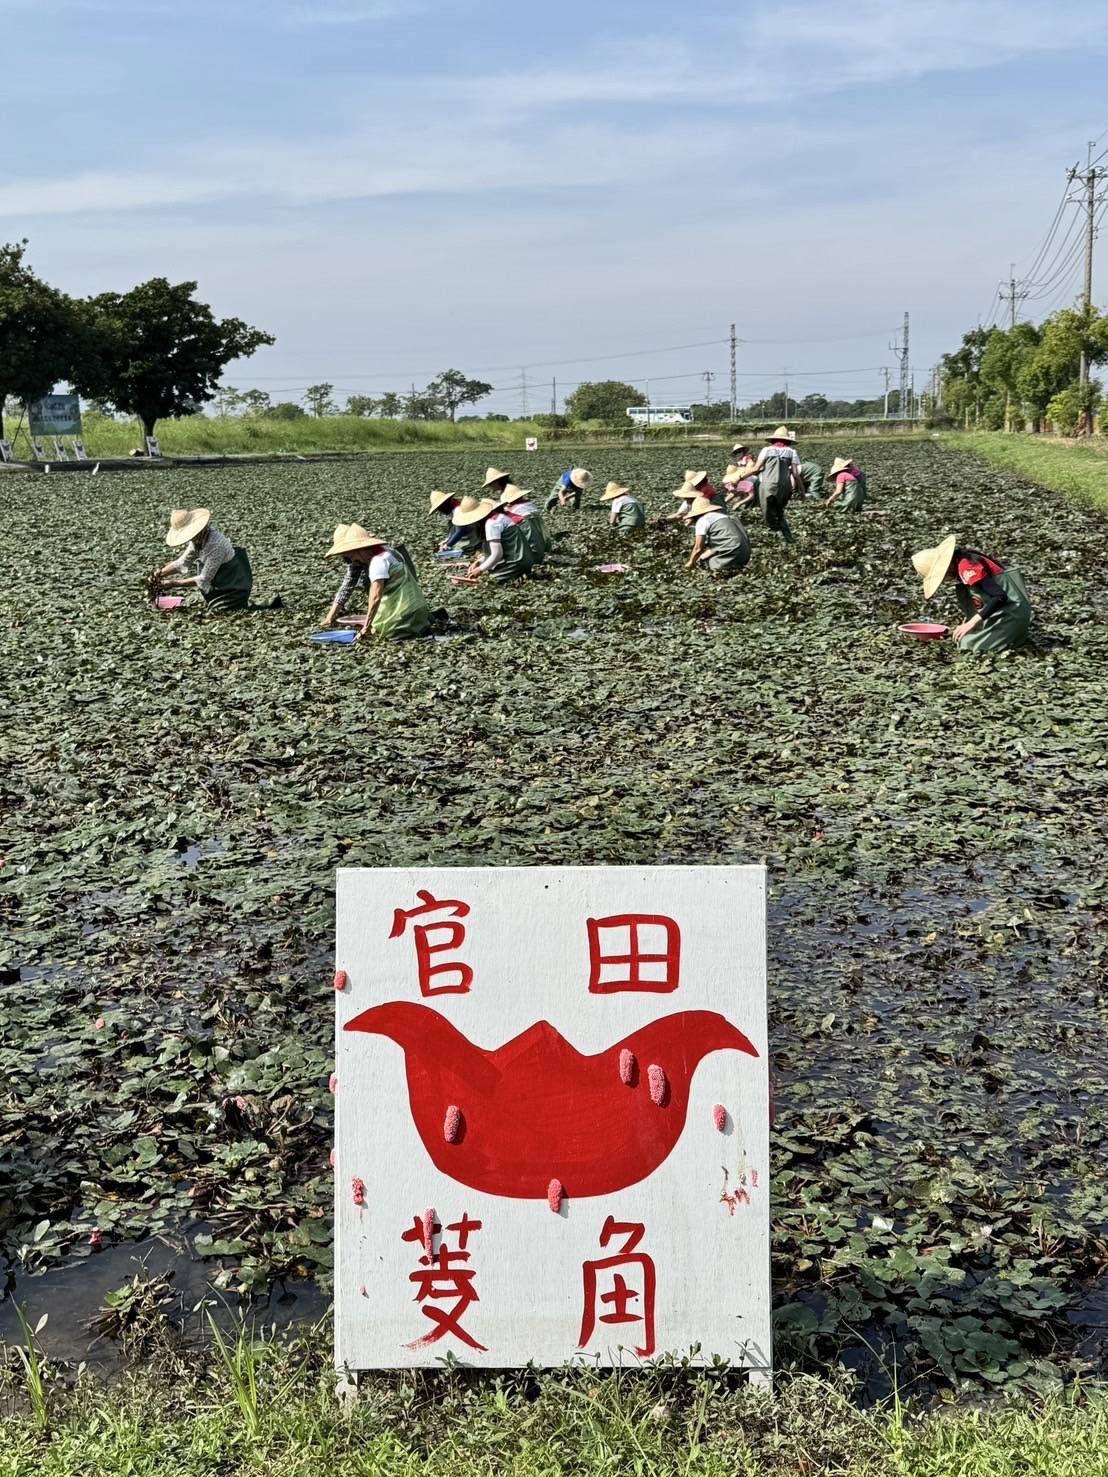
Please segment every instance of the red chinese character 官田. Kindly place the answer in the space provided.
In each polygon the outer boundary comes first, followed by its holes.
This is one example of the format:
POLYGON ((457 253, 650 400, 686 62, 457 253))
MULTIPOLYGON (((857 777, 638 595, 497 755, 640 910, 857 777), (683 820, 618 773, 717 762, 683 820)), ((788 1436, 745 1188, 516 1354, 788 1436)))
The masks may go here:
POLYGON ((475 1287, 475 1271, 466 1265, 470 1259, 469 1236, 482 1228, 481 1220, 471 1220, 465 1212, 460 1221, 446 1226, 446 1231, 454 1234, 457 1244, 453 1250, 441 1239, 436 1252, 433 1241, 444 1229, 432 1215, 429 1227, 422 1216, 414 1216, 412 1226, 402 1233, 402 1240, 422 1245, 424 1253, 419 1259, 419 1268, 408 1276, 416 1288, 415 1301, 421 1305, 421 1311, 434 1327, 425 1334, 406 1346, 414 1350, 427 1348, 450 1334, 472 1349, 485 1352, 486 1346, 482 1345, 461 1326, 461 1320, 468 1307, 480 1299, 475 1287))
POLYGON ((681 936, 677 922, 665 916, 624 914, 600 919, 588 918, 587 923, 590 958, 589 992, 602 994, 629 991, 652 993, 668 993, 677 989, 679 984, 681 936))
POLYGON ((417 894, 421 905, 410 909, 396 909, 389 938, 400 938, 411 920, 442 911, 449 915, 438 920, 413 924, 412 930, 415 941, 419 986, 423 996, 468 993, 473 980, 473 971, 469 965, 459 960, 435 963, 435 957, 458 949, 465 942, 465 926, 457 920, 467 917, 471 909, 466 903, 456 900, 436 900, 430 892, 420 888, 417 894))
POLYGON ((606 1248, 615 1237, 624 1237, 622 1249, 615 1255, 583 1263, 584 1305, 579 1344, 583 1349, 592 1339, 597 1325, 621 1325, 638 1324, 641 1328, 640 1343, 634 1350, 639 1357, 650 1357, 655 1351, 655 1307, 656 1273, 652 1258, 636 1251, 645 1231, 643 1223, 618 1223, 609 1214, 601 1231, 600 1246, 606 1248))

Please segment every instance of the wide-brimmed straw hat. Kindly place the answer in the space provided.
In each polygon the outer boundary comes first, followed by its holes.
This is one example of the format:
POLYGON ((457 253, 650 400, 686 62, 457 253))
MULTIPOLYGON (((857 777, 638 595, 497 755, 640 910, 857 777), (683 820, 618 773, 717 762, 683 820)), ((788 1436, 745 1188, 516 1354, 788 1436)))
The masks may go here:
POLYGON ((781 425, 772 432, 765 435, 763 439, 767 442, 782 440, 792 443, 796 441, 796 437, 786 426, 781 425))
POLYGON ((690 487, 688 483, 684 483, 680 488, 674 489, 671 495, 688 501, 693 499, 696 495, 694 489, 690 487))
POLYGON ((208 508, 173 509, 170 516, 170 527, 165 540, 166 544, 171 547, 177 547, 188 543, 207 527, 212 516, 208 508))
POLYGON ((328 558, 378 545, 383 545, 387 542, 383 537, 370 533, 362 526, 355 523, 345 525, 340 523, 336 528, 333 536, 332 545, 324 557, 328 558))
POLYGON ((828 476, 833 476, 842 471, 849 469, 853 464, 851 460, 844 457, 836 457, 829 470, 828 476))
POLYGON ((697 488, 708 480, 708 474, 706 470, 687 470, 685 476, 687 485, 692 488, 697 488))
POLYGON ((749 451, 750 447, 748 443, 737 442, 732 446, 731 451, 732 456, 742 451, 749 451))
POLYGON ((571 484, 580 490, 585 490, 589 488, 592 482, 592 474, 584 468, 576 467, 570 470, 570 480, 571 484))
POLYGON ((721 510, 717 504, 709 499, 698 496, 693 501, 690 510, 690 516, 697 517, 713 511, 717 512, 721 510))
POLYGON ((487 468, 483 486, 487 487, 502 480, 510 480, 510 475, 493 466, 487 468))
POLYGON ((467 527, 484 520, 500 506, 497 500, 486 497, 469 509, 460 507, 454 513, 452 521, 455 527, 467 527))
POLYGON ((948 571, 956 544, 956 536, 952 534, 945 537, 937 546, 923 550, 912 555, 912 563, 923 582, 923 590, 924 598, 930 598, 936 593, 948 571))
POLYGON ((616 481, 609 481, 603 494, 601 494, 601 500, 614 500, 620 496, 629 492, 629 487, 616 481))
POLYGON ((435 512, 446 503, 455 500, 455 494, 441 490, 433 490, 430 495, 429 512, 435 512))
POLYGON ((498 507, 506 506, 531 496, 529 492, 512 483, 508 483, 497 499, 493 499, 498 507))

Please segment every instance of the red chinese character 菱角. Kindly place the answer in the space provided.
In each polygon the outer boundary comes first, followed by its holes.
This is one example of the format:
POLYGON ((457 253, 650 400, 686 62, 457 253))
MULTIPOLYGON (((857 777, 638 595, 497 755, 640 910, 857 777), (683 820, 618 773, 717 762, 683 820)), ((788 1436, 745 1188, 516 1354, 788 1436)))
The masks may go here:
POLYGON ((641 1328, 640 1341, 634 1352, 640 1357, 650 1357, 655 1351, 655 1308, 656 1272, 652 1258, 636 1250, 645 1232, 643 1223, 618 1223, 609 1214, 599 1237, 601 1247, 607 1247, 615 1237, 624 1237, 622 1247, 615 1255, 583 1263, 583 1284, 584 1304, 579 1346, 583 1348, 592 1340, 597 1324, 613 1326, 638 1324, 641 1328))
POLYGON ((587 923, 590 958, 589 992, 602 994, 629 991, 652 993, 668 993, 677 989, 679 983, 681 936, 679 927, 673 919, 660 915, 624 914, 600 919, 588 918, 587 923))
POLYGON ((473 971, 469 965, 459 960, 436 962, 435 957, 459 949, 465 940, 465 926, 458 920, 467 917, 470 911, 469 904, 456 900, 436 900, 429 891, 421 889, 416 891, 421 905, 410 909, 396 909, 389 938, 396 939, 403 935, 409 921, 439 912, 450 915, 437 920, 413 923, 412 930, 415 941, 419 986, 423 996, 468 993, 473 980, 473 971))

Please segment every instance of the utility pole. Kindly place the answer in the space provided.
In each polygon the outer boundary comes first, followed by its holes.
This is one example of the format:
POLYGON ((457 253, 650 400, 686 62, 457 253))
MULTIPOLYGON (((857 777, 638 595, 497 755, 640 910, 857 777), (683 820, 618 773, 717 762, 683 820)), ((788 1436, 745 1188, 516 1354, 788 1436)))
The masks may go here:
POLYGON ((1014 329, 1017 319, 1017 303, 1026 298, 1029 294, 1027 289, 1018 289, 1014 273, 1014 264, 1012 262, 1006 292, 1002 283, 999 295, 1001 301, 1007 301, 1009 305, 1009 330, 1014 329))
POLYGON ((706 404, 709 408, 712 404, 711 383, 715 376, 715 372, 707 370, 702 373, 706 386, 706 404))
POLYGON ((551 416, 557 417, 557 400, 556 377, 552 375, 551 388, 551 416))
POLYGON ((730 419, 733 424, 737 418, 737 375, 736 370, 737 352, 736 327, 733 322, 730 326, 730 419))
POLYGON ((525 367, 521 369, 521 414, 524 419, 528 418, 529 410, 527 372, 525 367))
POLYGON ((887 420, 889 416, 890 370, 886 366, 882 371, 884 379, 884 419, 887 420))
MULTIPOLYGON (((1092 161, 1094 144, 1090 143, 1088 147, 1086 170, 1082 172, 1075 165, 1069 172, 1068 179, 1071 184, 1079 182, 1084 188, 1083 196, 1070 197, 1083 202, 1086 216, 1083 303, 1085 319, 1087 324, 1092 304, 1093 267, 1093 253, 1096 230, 1096 213, 1099 202, 1097 189, 1098 181, 1104 181, 1105 171, 1096 169, 1092 161)), ((1079 379, 1082 386, 1088 385, 1090 365, 1087 352, 1083 346, 1080 359, 1079 379)), ((1092 434, 1092 417, 1086 406, 1083 414, 1085 434, 1092 434)))
POLYGON ((784 412, 784 417, 786 425, 789 417, 789 395, 788 372, 787 368, 783 368, 784 392, 785 407, 784 412))
POLYGON ((909 392, 909 365, 910 361, 909 338, 909 313, 905 311, 902 338, 899 344, 894 340, 889 346, 890 351, 899 358, 900 365, 900 394, 899 417, 904 419, 909 392))

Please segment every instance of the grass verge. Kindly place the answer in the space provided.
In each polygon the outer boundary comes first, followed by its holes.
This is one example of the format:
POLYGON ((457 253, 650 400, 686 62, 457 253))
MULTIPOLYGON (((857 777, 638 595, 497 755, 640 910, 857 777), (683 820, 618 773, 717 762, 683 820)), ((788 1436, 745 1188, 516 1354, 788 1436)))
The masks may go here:
POLYGON ((203 1477, 263 1471, 271 1476, 428 1473, 462 1477, 494 1474, 612 1473, 738 1477, 802 1473, 809 1477, 1018 1477, 1103 1477, 1108 1471, 1108 1394, 1094 1386, 1037 1403, 916 1415, 898 1405, 863 1412, 852 1403, 846 1378, 781 1377, 774 1399, 741 1385, 725 1370, 558 1371, 491 1376, 448 1370, 370 1377, 354 1410, 345 1413, 335 1398, 325 1339, 318 1334, 290 1345, 250 1340, 243 1335, 217 1348, 210 1364, 166 1350, 154 1365, 109 1388, 85 1381, 51 1389, 45 1430, 14 1380, 2 1391, 9 1414, 0 1419, 0 1477, 58 1477, 125 1472, 133 1477, 203 1477))
POLYGON ((1108 512, 1108 459, 1101 448, 1043 438, 992 432, 955 433, 942 437, 946 444, 973 452, 992 464, 1017 471, 1042 485, 1103 512, 1108 512))

